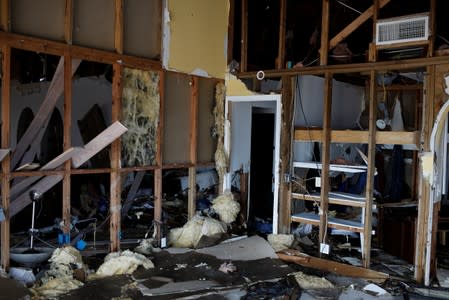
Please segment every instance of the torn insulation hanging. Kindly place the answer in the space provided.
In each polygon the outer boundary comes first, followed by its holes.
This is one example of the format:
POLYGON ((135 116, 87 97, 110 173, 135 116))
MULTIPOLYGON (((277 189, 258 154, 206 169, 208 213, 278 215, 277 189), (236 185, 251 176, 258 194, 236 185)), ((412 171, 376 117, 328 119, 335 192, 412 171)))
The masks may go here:
POLYGON ((128 132, 122 136, 122 157, 123 161, 126 166, 131 166, 154 165, 156 162, 155 158, 157 151, 157 132, 159 119, 160 103, 159 80, 159 73, 155 72, 124 68, 123 73, 122 113, 122 122, 124 126, 128 128, 128 132))
POLYGON ((212 208, 219 216, 221 221, 225 222, 225 223, 229 224, 233 222, 237 219, 238 214, 240 211, 240 205, 234 198, 233 194, 228 190, 221 195, 214 199, 213 202, 212 208))
POLYGON ((228 162, 228 158, 225 151, 224 146, 224 138, 225 116, 225 85, 222 83, 218 83, 216 87, 216 91, 215 95, 216 105, 214 109, 215 130, 217 135, 217 148, 215 154, 215 159, 216 169, 219 177, 219 181, 220 193, 223 185, 224 177, 227 171, 228 162))

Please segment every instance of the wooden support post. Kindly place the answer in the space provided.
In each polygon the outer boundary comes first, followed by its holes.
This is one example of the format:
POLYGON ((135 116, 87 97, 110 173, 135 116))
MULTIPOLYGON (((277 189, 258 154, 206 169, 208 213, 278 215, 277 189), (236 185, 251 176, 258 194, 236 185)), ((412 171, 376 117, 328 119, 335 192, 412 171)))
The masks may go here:
POLYGON ((248 39, 248 0, 241 0, 241 49, 240 70, 242 72, 246 72, 247 70, 247 61, 248 39))
POLYGON ((280 14, 279 35, 278 55, 277 60, 277 69, 280 69, 285 68, 285 46, 286 26, 287 4, 287 0, 280 0, 280 14))
POLYGON ((366 206, 364 210, 364 223, 363 242, 364 244, 362 256, 363 264, 365 268, 370 268, 370 262, 371 241, 372 231, 372 217, 373 195, 374 187, 375 165, 376 137, 376 120, 377 110, 376 71, 372 70, 370 74, 370 88, 369 93, 370 97, 369 101, 369 122, 368 145, 368 163, 366 186, 366 206))
POLYGON ((73 29, 73 0, 65 0, 65 4, 64 25, 64 39, 66 43, 71 45, 72 43, 73 29))
POLYGON ((188 213, 189 219, 195 215, 196 209, 196 196, 197 192, 196 187, 196 174, 197 152, 198 130, 198 102, 199 82, 199 78, 196 76, 192 76, 191 81, 191 94, 190 117, 190 162, 192 165, 189 169, 189 179, 188 202, 188 213))
MULTIPOLYGON (((72 66, 71 62, 72 60, 69 52, 64 59, 64 130, 63 137, 64 141, 63 146, 64 151, 71 149, 72 111, 72 66)), ((63 229, 63 233, 68 234, 70 233, 71 216, 71 173, 70 175, 71 167, 71 161, 67 160, 64 165, 65 172, 63 180, 63 202, 62 209, 63 229)))
POLYGON ((162 221, 162 176, 163 154, 164 118, 164 99, 165 75, 164 71, 159 71, 159 89, 160 101, 159 120, 157 132, 157 140, 156 163, 157 167, 154 172, 154 221, 158 226, 155 227, 157 240, 159 240, 161 237, 160 225, 162 221))
POLYGON ((1 28, 0 29, 6 32, 9 32, 10 30, 10 0, 0 0, 0 24, 1 28))
MULTIPOLYGON (((1 224, 1 266, 7 271, 9 270, 10 262, 10 155, 7 155, 1 163, 2 165, 2 179, 1 183, 2 205, 5 217, 5 220, 1 224)), ((1 103, 1 120, 2 124, 1 129, 1 147, 5 149, 10 147, 10 96, 11 62, 11 48, 8 46, 2 46, 2 80, 1 103)))
POLYGON ((324 66, 328 64, 328 60, 329 30, 329 25, 330 5, 330 1, 328 0, 322 0, 322 14, 321 35, 320 60, 320 66, 324 66))
POLYGON ((322 164, 321 185, 320 214, 319 243, 327 243, 326 238, 328 218, 328 196, 330 188, 329 176, 330 158, 330 144, 331 122, 332 98, 332 73, 326 73, 325 78, 324 89, 323 122, 323 134, 322 147, 321 160, 322 164))
POLYGON ((286 176, 284 174, 291 174, 291 157, 292 149, 291 149, 293 134, 293 116, 294 106, 293 87, 295 86, 292 81, 297 79, 296 77, 284 76, 282 78, 282 109, 281 126, 280 149, 280 171, 279 212, 279 233, 290 233, 291 213, 291 185, 289 180, 286 180, 286 176))
POLYGON ((373 0, 373 14, 372 18, 373 22, 372 30, 373 34, 372 35, 372 41, 369 46, 369 62, 373 62, 377 61, 377 49, 376 44, 377 26, 376 26, 378 18, 379 4, 379 0, 373 0))
POLYGON ((229 0, 229 7, 228 28, 228 41, 227 48, 228 46, 227 53, 227 63, 229 64, 233 58, 234 42, 234 28, 235 4, 235 0, 229 0))
POLYGON ((434 48, 436 33, 436 11, 437 7, 436 0, 430 0, 430 5, 429 22, 430 32, 428 49, 427 53, 427 57, 431 57, 433 56, 434 48))
MULTIPOLYGON (((120 251, 121 219, 121 184, 120 165, 121 143, 119 138, 111 144, 111 168, 112 170, 110 176, 110 215, 111 213, 110 227, 111 251, 120 251)), ((121 109, 122 85, 122 66, 118 63, 114 63, 113 68, 112 95, 112 122, 119 121, 121 109)))
MULTIPOLYGON (((336 45, 342 41, 353 32, 362 24, 368 20, 373 14, 374 8, 374 6, 371 6, 346 27, 330 40, 329 45, 329 49, 333 49, 336 45)), ((391 1, 392 0, 379 0, 379 8, 383 7, 391 1)))
POLYGON ((114 37, 114 41, 115 51, 120 54, 123 54, 123 24, 123 14, 124 0, 115 0, 115 18, 114 37))
MULTIPOLYGON (((417 218, 415 256, 415 280, 420 283, 423 283, 425 276, 426 252, 427 242, 429 237, 427 235, 428 219, 430 202, 430 192, 431 188, 429 183, 423 179, 422 172, 422 164, 420 161, 419 176, 419 181, 418 214, 417 218)), ((426 71, 427 75, 426 81, 426 93, 424 98, 423 107, 422 138, 422 148, 421 150, 425 152, 430 151, 430 138, 434 120, 433 114, 434 108, 435 80, 435 66, 428 66, 426 71)))

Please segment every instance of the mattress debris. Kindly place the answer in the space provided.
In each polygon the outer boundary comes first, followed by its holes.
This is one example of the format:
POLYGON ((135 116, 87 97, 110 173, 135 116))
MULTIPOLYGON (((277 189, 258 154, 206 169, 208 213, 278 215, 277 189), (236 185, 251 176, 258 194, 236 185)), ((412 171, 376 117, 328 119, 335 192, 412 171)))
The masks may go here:
POLYGON ((225 222, 225 223, 229 224, 235 221, 240 210, 240 204, 234 200, 234 195, 228 190, 221 195, 214 199, 213 202, 212 208, 219 216, 221 221, 225 222))
POLYGON ((114 252, 107 255, 104 260, 104 263, 100 266, 95 274, 95 277, 103 277, 115 275, 126 274, 130 274, 134 272, 139 266, 143 266, 146 269, 154 268, 154 265, 151 260, 147 258, 143 255, 138 253, 135 253, 129 250, 126 250, 122 252, 114 252))
POLYGON ((226 234, 227 230, 227 226, 224 223, 209 217, 205 217, 196 215, 183 226, 183 227, 170 230, 169 237, 170 242, 173 247, 186 248, 196 248, 200 241, 203 236, 213 236, 226 234))
POLYGON ((269 240, 268 241, 275 251, 276 252, 286 249, 292 248, 291 247, 294 241, 294 236, 290 234, 269 234, 267 238, 269 240))

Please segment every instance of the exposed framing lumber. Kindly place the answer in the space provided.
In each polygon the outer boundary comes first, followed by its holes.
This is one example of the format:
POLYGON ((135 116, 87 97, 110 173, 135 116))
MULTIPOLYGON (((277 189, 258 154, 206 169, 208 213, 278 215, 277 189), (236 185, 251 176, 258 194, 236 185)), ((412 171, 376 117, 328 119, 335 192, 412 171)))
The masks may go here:
POLYGON ((0 0, 0 22, 1 30, 8 32, 10 31, 10 0, 0 0))
MULTIPOLYGON (((117 138, 112 142, 111 149, 111 166, 112 170, 110 174, 110 216, 111 214, 110 223, 110 229, 111 251, 120 251, 121 214, 121 175, 119 170, 121 166, 120 164, 121 150, 121 142, 119 138, 117 138)), ((116 62, 113 66, 112 93, 112 112, 111 116, 112 122, 118 122, 120 118, 122 90, 122 66, 116 62)))
POLYGON ((66 43, 71 45, 72 44, 73 36, 73 0, 65 0, 65 4, 64 23, 64 39, 66 43))
POLYGON ((323 259, 307 255, 296 250, 289 249, 277 253, 278 257, 282 260, 288 262, 292 262, 306 267, 328 272, 331 272, 339 275, 358 278, 363 278, 374 282, 381 283, 390 277, 388 274, 346 264, 339 263, 334 261, 323 259))
POLYGON ((370 75, 370 86, 369 93, 370 97, 369 101, 369 122, 368 145, 368 165, 365 191, 366 199, 366 205, 364 211, 364 220, 363 245, 362 261, 365 268, 369 268, 370 264, 371 239, 372 231, 372 214, 373 194, 374 188, 375 164, 376 140, 376 123, 377 109, 376 72, 372 71, 370 75))
POLYGON ((124 0, 115 0, 115 15, 114 22, 115 20, 114 27, 114 43, 115 51, 120 54, 123 54, 123 42, 124 20, 123 16, 124 4, 124 0))
POLYGON ((279 35, 278 55, 277 60, 277 69, 281 69, 285 67, 285 45, 286 27, 287 5, 287 0, 280 0, 280 14, 279 35))
POLYGON ((434 48, 436 33, 436 11, 437 7, 436 0, 430 0, 429 24, 430 28, 429 44, 428 46, 427 57, 431 57, 433 56, 434 48))
MULTIPOLYGON (((297 79, 285 76, 282 79, 282 104, 280 150, 280 174, 287 174, 291 173, 291 157, 292 149, 291 149, 293 133, 293 118, 294 104, 293 89, 294 85, 292 81, 297 79)), ((291 184, 284 176, 280 176, 279 204, 279 233, 290 233, 291 206, 291 184)))
MULTIPOLYGON (((374 4, 370 7, 347 26, 329 41, 329 49, 333 49, 336 45, 342 41, 353 32, 362 24, 372 17, 374 12, 374 4)), ((383 7, 391 1, 389 0, 379 0, 379 8, 383 7)))
MULTIPOLYGON (((406 131, 376 131, 376 144, 388 144, 411 145, 415 146, 417 151, 419 149, 420 141, 420 131, 414 131, 408 132, 406 131)), ((331 130, 331 142, 336 143, 368 143, 369 131, 345 130, 331 130)), ((310 129, 295 129, 295 140, 302 141, 320 141, 322 138, 322 133, 320 129, 310 129)))
POLYGON ((329 25, 330 5, 330 1, 328 0, 322 0, 322 15, 321 32, 320 61, 320 65, 323 66, 327 65, 328 61, 328 57, 329 33, 329 25))
POLYGON ((160 101, 159 120, 157 134, 157 146, 156 161, 157 167, 154 172, 154 221, 157 226, 155 226, 156 234, 156 238, 159 240, 161 237, 161 233, 162 211, 162 175, 163 155, 163 151, 164 121, 164 114, 165 112, 164 107, 165 99, 164 101, 165 93, 164 95, 165 79, 165 71, 159 71, 159 81, 160 101))
MULTIPOLYGON (((44 100, 35 116, 33 120, 20 140, 12 154, 11 166, 15 167, 22 157, 28 146, 34 142, 36 137, 43 126, 49 119, 58 100, 63 93, 64 87, 64 57, 61 57, 58 65, 44 100)), ((72 77, 81 62, 79 59, 72 59, 71 63, 72 77)), ((35 142, 40 144, 40 140, 35 142)))
POLYGON ((248 40, 248 0, 241 0, 241 46, 240 69, 243 73, 247 71, 247 62, 248 40))
MULTIPOLYGON (((63 137, 64 141, 63 147, 64 151, 68 151, 71 147, 72 141, 71 137, 72 123, 72 67, 70 54, 66 54, 64 57, 64 121, 63 137)), ((63 220, 63 233, 67 234, 70 232, 71 216, 71 177, 70 173, 71 167, 71 163, 68 159, 64 164, 65 173, 63 180, 62 218, 63 220)), ((66 15, 68 2, 72 2, 72 0, 66 0, 66 15)), ((70 3, 70 8, 72 11, 72 3, 70 3)), ((67 31, 66 33, 66 43, 67 41, 67 31)), ((71 34, 70 36, 70 43, 71 41, 71 34)), ((70 25, 70 31, 72 29, 70 25)))
POLYGON ((376 42, 377 28, 377 24, 379 8, 379 0, 373 0, 373 4, 372 29, 372 41, 369 45, 369 62, 373 62, 377 61, 377 47, 375 43, 376 42))
POLYGON ((3 160, 6 156, 7 155, 9 154, 10 150, 11 149, 0 149, 0 162, 3 161, 3 160))
POLYGON ((127 214, 132 205, 132 203, 145 174, 145 171, 137 171, 134 180, 127 195, 127 197, 122 207, 121 212, 121 217, 124 218, 127 214))
MULTIPOLYGON (((128 130, 118 121, 111 125, 93 139, 84 147, 75 152, 71 159, 77 161, 80 166, 94 155, 99 152, 114 141, 128 130)), ((30 188, 11 203, 10 210, 10 217, 12 217, 19 212, 31 202, 28 195, 29 191, 33 189, 43 194, 63 179, 63 175, 51 175, 45 177, 30 188)), ((32 174, 37 174, 37 172, 32 172, 32 174)), ((109 172, 113 172, 113 170, 109 170, 109 172)), ((65 171, 60 171, 64 174, 65 171)), ((92 170, 95 171, 99 170, 92 170)))
MULTIPOLYGON (((10 192, 10 155, 7 155, 2 161, 2 178, 1 182, 2 204, 3 212, 4 210, 5 220, 1 224, 1 263, 3 268, 7 271, 9 270, 10 262, 10 200, 9 196, 10 192)), ((10 145, 10 91, 11 69, 11 48, 6 45, 2 47, 2 80, 1 103, 1 119, 2 123, 1 130, 1 148, 8 148, 10 145)))
POLYGON ((321 178, 321 182, 320 213, 319 240, 320 243, 326 243, 326 237, 328 221, 328 207, 329 201, 328 199, 330 187, 329 177, 330 163, 330 142, 331 122, 332 100, 332 75, 328 72, 325 77, 324 88, 323 122, 322 156, 321 159, 322 165, 321 178))
POLYGON ((197 76, 192 76, 191 81, 191 89, 190 112, 190 162, 193 167, 189 167, 188 174, 189 187, 188 194, 188 213, 189 219, 193 217, 196 211, 196 196, 197 192, 196 185, 196 172, 197 152, 198 130, 198 113, 199 79, 197 76))
POLYGON ((113 52, 80 46, 70 45, 64 43, 22 35, 2 32, 0 30, 0 44, 4 44, 9 45, 14 48, 43 53, 54 55, 63 56, 66 51, 70 52, 74 58, 108 64, 112 64, 118 62, 124 66, 146 70, 158 70, 162 69, 161 63, 155 60, 120 54, 113 52))

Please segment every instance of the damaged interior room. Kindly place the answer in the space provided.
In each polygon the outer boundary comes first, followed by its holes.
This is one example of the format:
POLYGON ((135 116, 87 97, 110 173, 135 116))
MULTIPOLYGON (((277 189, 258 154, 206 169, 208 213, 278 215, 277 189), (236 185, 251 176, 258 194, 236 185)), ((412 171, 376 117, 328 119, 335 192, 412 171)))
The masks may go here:
POLYGON ((0 185, 0 299, 449 299, 449 120, 449 28, 446 17, 449 5, 445 0, 36 0, 0 0, 0 185))

